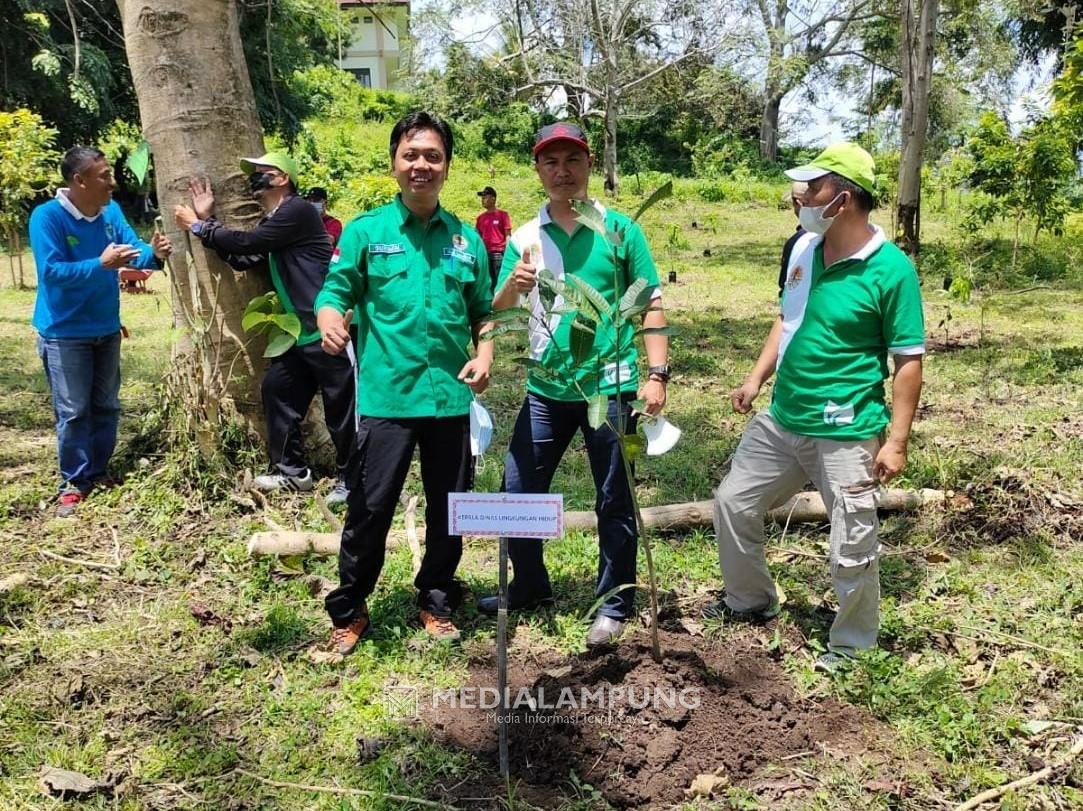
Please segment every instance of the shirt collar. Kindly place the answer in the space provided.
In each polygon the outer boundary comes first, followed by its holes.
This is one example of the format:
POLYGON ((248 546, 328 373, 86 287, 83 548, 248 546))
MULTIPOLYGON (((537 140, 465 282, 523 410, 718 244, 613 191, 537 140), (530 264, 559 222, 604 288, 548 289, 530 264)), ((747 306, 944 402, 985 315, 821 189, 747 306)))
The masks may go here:
MULTIPOLYGON (((869 229, 871 233, 870 239, 859 249, 851 255, 837 259, 833 264, 838 264, 842 262, 855 261, 862 261, 866 260, 874 254, 885 243, 886 238, 882 228, 869 222, 869 229)), ((822 235, 815 238, 812 244, 813 249, 822 247, 824 237, 822 235)))
POLYGON ((69 188, 58 188, 56 192, 55 198, 64 210, 77 220, 84 220, 88 222, 93 222, 101 215, 101 211, 92 216, 87 216, 77 208, 68 196, 69 188))
MULTIPOLYGON (((412 219, 419 222, 417 216, 403 203, 400 192, 394 197, 394 202, 402 223, 404 225, 412 219)), ((430 221, 434 219, 440 220, 446 227, 450 228, 453 223, 450 215, 439 203, 430 221)))
MULTIPOLYGON (((549 210, 549 203, 547 202, 542 204, 539 213, 539 221, 541 225, 551 224, 552 220, 549 210)), ((589 198, 588 201, 603 218, 607 215, 607 209, 595 198, 589 198)))

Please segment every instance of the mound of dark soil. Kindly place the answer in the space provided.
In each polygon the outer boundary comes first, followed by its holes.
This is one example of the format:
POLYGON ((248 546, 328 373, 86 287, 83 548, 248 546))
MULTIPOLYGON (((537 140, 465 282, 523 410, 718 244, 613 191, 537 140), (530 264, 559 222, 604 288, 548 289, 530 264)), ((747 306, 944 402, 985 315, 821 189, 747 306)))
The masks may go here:
MULTIPOLYGON (((597 788, 609 802, 621 808, 663 807, 681 801, 697 775, 714 774, 734 783, 746 782, 768 763, 778 764, 786 756, 820 754, 820 743, 830 743, 833 750, 861 751, 870 737, 864 729, 875 723, 860 711, 831 699, 809 700, 796 697, 789 678, 755 640, 719 645, 685 635, 663 633, 664 662, 653 661, 646 635, 641 633, 616 647, 542 667, 514 663, 509 672, 511 715, 509 730, 511 775, 533 786, 567 784, 573 770, 581 781, 597 788)), ((427 711, 423 720, 434 728, 439 739, 496 761, 497 750, 496 710, 442 706, 427 711)), ((472 671, 471 685, 496 687, 495 672, 490 664, 472 671)))

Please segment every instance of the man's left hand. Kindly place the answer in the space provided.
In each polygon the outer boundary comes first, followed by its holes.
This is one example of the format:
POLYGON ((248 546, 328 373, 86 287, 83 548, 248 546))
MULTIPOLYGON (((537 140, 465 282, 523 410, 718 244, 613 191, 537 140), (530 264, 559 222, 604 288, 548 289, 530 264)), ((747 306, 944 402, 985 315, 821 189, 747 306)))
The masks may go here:
POLYGON ((173 246, 171 241, 166 235, 156 230, 151 237, 150 243, 155 257, 160 260, 165 260, 170 256, 173 250, 173 246))
POLYGON ((874 475, 881 483, 886 484, 894 478, 905 468, 907 461, 907 450, 906 443, 888 440, 881 448, 876 457, 874 465, 874 475))
POLYGON ((177 204, 174 210, 174 217, 176 224, 185 230, 189 230, 192 224, 199 220, 195 212, 191 207, 181 204, 177 204))
POLYGON ((644 412, 649 415, 653 416, 661 412, 665 405, 667 397, 666 384, 658 380, 648 380, 641 388, 638 394, 638 398, 644 401, 644 412))
POLYGON ((466 363, 458 374, 458 379, 465 382, 475 394, 482 394, 488 386, 490 378, 490 363, 480 358, 474 358, 466 363))

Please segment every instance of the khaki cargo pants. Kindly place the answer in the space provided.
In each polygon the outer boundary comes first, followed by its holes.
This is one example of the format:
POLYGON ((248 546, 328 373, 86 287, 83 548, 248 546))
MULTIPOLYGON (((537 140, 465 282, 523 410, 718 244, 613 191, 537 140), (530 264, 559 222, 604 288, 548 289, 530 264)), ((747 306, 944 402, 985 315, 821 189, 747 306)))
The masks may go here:
POLYGON ((819 490, 831 519, 830 548, 830 571, 839 606, 830 634, 829 649, 844 654, 877 645, 879 597, 879 554, 877 509, 881 491, 873 476, 874 460, 881 444, 879 437, 845 442, 799 435, 781 428, 765 410, 751 419, 734 456, 730 472, 715 493, 714 522, 728 607, 736 611, 757 611, 769 607, 777 598, 776 586, 768 570, 765 555, 764 514, 785 502, 810 479, 819 490))

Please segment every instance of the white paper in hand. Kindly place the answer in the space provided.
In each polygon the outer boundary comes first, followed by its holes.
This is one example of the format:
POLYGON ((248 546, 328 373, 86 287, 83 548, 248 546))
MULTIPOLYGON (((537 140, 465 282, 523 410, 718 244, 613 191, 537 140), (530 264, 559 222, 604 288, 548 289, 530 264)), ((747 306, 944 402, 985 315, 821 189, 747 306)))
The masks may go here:
POLYGON ((646 420, 644 424, 644 431, 647 441, 646 453, 650 456, 659 456, 671 450, 680 438, 682 431, 675 425, 660 415, 652 420, 646 420))

